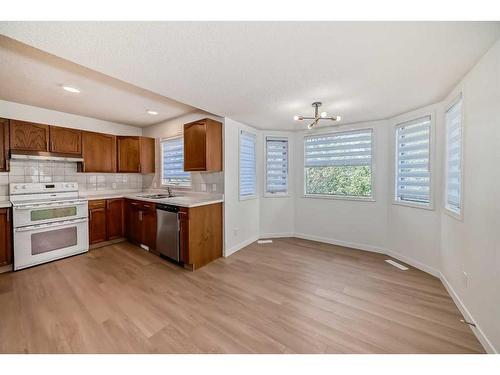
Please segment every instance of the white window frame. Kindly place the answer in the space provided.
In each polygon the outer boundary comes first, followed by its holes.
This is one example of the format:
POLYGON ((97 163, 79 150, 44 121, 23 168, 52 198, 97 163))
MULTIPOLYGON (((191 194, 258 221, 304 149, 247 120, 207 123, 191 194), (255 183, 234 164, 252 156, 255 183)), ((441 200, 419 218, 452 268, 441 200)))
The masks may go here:
POLYGON ((258 186, 257 182, 258 178, 257 163, 257 146, 258 148, 257 139, 257 134, 253 132, 241 129, 239 129, 238 132, 238 156, 237 154, 238 160, 238 193, 239 201, 243 201, 255 199, 257 198, 258 190, 258 186), (255 190, 254 194, 245 196, 241 196, 241 191, 240 187, 241 181, 241 170, 240 166, 241 160, 240 161, 241 136, 243 132, 251 134, 255 137, 255 190))
POLYGON ((275 135, 269 134, 264 134, 263 143, 264 141, 264 185, 263 190, 264 188, 264 198, 283 198, 290 197, 290 140, 288 136, 275 135), (287 192, 280 192, 272 193, 267 191, 267 138, 273 138, 282 140, 287 142, 287 192))
POLYGON ((180 189, 191 189, 192 187, 192 176, 190 172, 190 178, 189 185, 185 184, 177 184, 169 183, 167 184, 163 183, 164 179, 163 172, 164 171, 163 142, 175 139, 179 139, 179 138, 183 139, 183 135, 177 135, 172 137, 164 138, 160 138, 160 143, 159 147, 160 151, 160 186, 165 187, 174 187, 180 189))
POLYGON ((303 142, 302 162, 303 184, 303 198, 322 199, 344 200, 351 201, 376 202, 376 177, 375 179, 376 167, 375 150, 376 144, 375 129, 370 127, 368 128, 357 128, 338 131, 328 131, 318 132, 314 134, 310 134, 304 135, 302 142, 303 142), (326 135, 342 133, 347 133, 361 131, 367 131, 367 130, 371 131, 372 136, 371 143, 371 196, 367 197, 355 196, 333 195, 323 194, 306 194, 306 169, 305 164, 306 138, 313 136, 326 135))
POLYGON ((400 119, 394 126, 393 131, 394 147, 393 158, 393 171, 392 175, 393 181, 393 185, 392 204, 397 205, 423 209, 428 210, 435 210, 434 187, 434 163, 435 131, 435 112, 423 112, 400 119), (407 122, 418 119, 423 117, 430 117, 430 129, 429 152, 429 197, 430 201, 429 204, 424 204, 413 202, 401 201, 397 199, 397 176, 398 148, 397 132, 398 128, 404 126, 407 122))
POLYGON ((445 141, 444 154, 444 179, 443 200, 444 212, 451 217, 463 222, 464 214, 464 163, 464 153, 465 149, 464 145, 465 135, 465 115, 464 96, 462 91, 446 106, 444 113, 444 137, 445 141), (462 99, 461 118, 460 126, 461 134, 460 147, 461 145, 460 156, 460 213, 450 209, 447 203, 447 193, 448 159, 448 132, 446 120, 446 112, 459 102, 462 99))

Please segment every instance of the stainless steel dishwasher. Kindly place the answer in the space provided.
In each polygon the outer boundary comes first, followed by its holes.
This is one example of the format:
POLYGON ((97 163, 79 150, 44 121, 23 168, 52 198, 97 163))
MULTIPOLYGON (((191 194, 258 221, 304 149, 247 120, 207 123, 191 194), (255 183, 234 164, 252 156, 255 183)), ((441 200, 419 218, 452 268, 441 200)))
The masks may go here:
POLYGON ((179 243, 179 224, 178 215, 179 207, 170 205, 158 204, 156 205, 157 215, 157 226, 156 249, 159 253, 178 262, 180 260, 179 243))

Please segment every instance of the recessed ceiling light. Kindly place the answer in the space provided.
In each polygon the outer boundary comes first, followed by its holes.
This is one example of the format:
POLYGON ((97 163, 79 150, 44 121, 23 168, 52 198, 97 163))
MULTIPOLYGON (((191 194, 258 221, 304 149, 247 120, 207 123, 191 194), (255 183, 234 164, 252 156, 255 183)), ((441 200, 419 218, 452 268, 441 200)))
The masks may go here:
POLYGON ((68 92, 73 93, 80 93, 80 90, 79 89, 72 86, 64 85, 62 85, 62 89, 63 89, 68 92))
POLYGON ((146 112, 151 115, 158 115, 159 113, 157 111, 151 110, 147 110, 146 112))

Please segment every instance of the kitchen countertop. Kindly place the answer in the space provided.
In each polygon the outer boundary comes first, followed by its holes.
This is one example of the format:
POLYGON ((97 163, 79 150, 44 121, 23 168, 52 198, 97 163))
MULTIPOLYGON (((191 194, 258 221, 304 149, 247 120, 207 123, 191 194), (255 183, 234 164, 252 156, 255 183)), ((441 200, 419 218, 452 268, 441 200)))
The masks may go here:
POLYGON ((114 192, 99 194, 94 194, 85 196, 85 194, 80 194, 81 197, 85 197, 91 200, 95 200, 119 198, 125 198, 161 204, 168 204, 187 208, 207 205, 224 202, 222 194, 190 193, 176 193, 180 196, 175 196, 171 198, 157 199, 145 198, 144 195, 157 194, 165 194, 164 190, 160 192, 156 191, 151 192, 114 192))
POLYGON ((8 200, 0 200, 0 208, 4 208, 11 207, 11 202, 8 200))

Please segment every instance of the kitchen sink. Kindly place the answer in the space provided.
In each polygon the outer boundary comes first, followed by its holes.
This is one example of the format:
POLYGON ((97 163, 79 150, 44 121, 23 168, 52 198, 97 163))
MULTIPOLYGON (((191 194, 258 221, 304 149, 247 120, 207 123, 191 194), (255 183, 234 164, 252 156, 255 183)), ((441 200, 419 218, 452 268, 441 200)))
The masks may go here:
POLYGON ((174 195, 162 194, 151 194, 149 195, 143 195, 140 197, 151 199, 160 199, 171 198, 175 197, 174 195))

